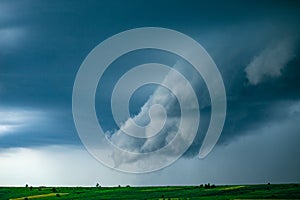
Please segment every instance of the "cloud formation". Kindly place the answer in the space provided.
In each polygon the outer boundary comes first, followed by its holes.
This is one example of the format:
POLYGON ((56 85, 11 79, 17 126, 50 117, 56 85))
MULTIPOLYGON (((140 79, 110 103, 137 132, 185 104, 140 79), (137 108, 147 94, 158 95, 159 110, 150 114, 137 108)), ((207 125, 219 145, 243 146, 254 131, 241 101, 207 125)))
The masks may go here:
POLYGON ((41 112, 29 110, 19 109, 6 109, 0 108, 0 136, 8 134, 17 132, 25 128, 36 124, 41 120, 42 116, 41 112))
MULTIPOLYGON (((269 92, 267 95, 263 89, 255 91, 258 96, 266 95, 260 100, 254 98, 251 85, 255 85, 261 83, 265 83, 264 79, 276 77, 283 75, 286 77, 290 76, 290 72, 283 72, 284 67, 296 56, 296 48, 298 44, 295 38, 287 37, 283 40, 279 40, 277 35, 285 34, 278 31, 272 38, 268 37, 262 37, 260 34, 256 35, 246 35, 237 45, 233 47, 230 39, 227 46, 232 49, 226 51, 230 56, 226 62, 223 59, 224 51, 219 55, 216 56, 216 61, 221 61, 218 66, 222 74, 223 71, 225 84, 227 83, 228 102, 227 121, 218 144, 222 144, 229 143, 246 134, 253 134, 258 126, 264 126, 267 124, 273 124, 274 118, 269 116, 269 112, 274 112, 274 103, 277 104, 281 95, 273 96, 272 103, 267 100, 269 92), (248 46, 243 43, 245 39, 253 41, 251 45, 248 46), (245 69, 246 63, 258 52, 261 52, 249 63, 245 69), (251 84, 245 84, 246 77, 251 84)), ((169 138, 173 138, 176 133, 180 114, 176 108, 177 104, 174 101, 175 97, 161 89, 157 89, 142 108, 140 113, 133 120, 138 124, 149 122, 149 118, 148 113, 155 100, 160 99, 157 103, 166 107, 168 111, 173 113, 172 117, 166 124, 158 136, 142 140, 133 138, 125 134, 119 130, 111 134, 111 140, 118 146, 129 151, 138 152, 150 152, 158 149, 164 146, 169 142, 169 138)), ((204 92, 205 88, 205 84, 199 80, 198 76, 186 70, 187 66, 179 62, 175 67, 180 71, 188 74, 187 76, 197 92, 198 99, 200 103, 202 124, 192 145, 184 155, 185 158, 193 157, 198 154, 200 148, 203 140, 203 135, 206 131, 206 125, 209 124, 210 112, 210 99, 208 93, 204 92)), ((130 162, 133 164, 138 158, 125 159, 123 155, 114 154, 113 157, 118 165, 123 163, 130 162)), ((176 77, 169 76, 165 77, 174 85, 174 88, 184 85, 176 80, 176 77)), ((125 122, 123 128, 130 130, 131 128, 130 123, 125 122)), ((181 87, 182 96, 188 97, 187 91, 181 87)), ((273 85, 274 89, 282 85, 282 80, 273 85)), ((269 85, 260 84, 263 88, 269 85)), ((268 35, 272 32, 264 30, 268 33, 264 35, 268 35)), ((286 100, 290 97, 284 94, 286 100)), ((281 113, 284 109, 275 111, 281 113)), ((224 46, 227 45, 224 38, 224 46)), ((277 113, 276 117, 281 117, 277 113)), ((187 105, 189 101, 185 101, 187 105)))
POLYGON ((255 56, 248 66, 245 69, 246 75, 248 80, 250 84, 256 85, 263 81, 264 79, 269 77, 272 78, 279 77, 283 69, 295 56, 294 48, 294 43, 295 43, 294 39, 284 39, 276 43, 271 45, 266 48, 257 56, 255 56))
MULTIPOLYGON (((192 98, 196 97, 194 93, 190 88, 190 84, 195 87, 200 87, 196 85, 199 83, 199 77, 193 73, 189 72, 186 65, 183 61, 179 61, 174 67, 175 70, 183 71, 187 77, 187 80, 180 78, 177 72, 171 71, 167 74, 162 84, 170 86, 169 90, 163 87, 158 87, 153 94, 142 107, 140 112, 136 116, 132 118, 135 123, 136 124, 144 126, 144 125, 151 124, 145 128, 142 134, 139 129, 135 129, 133 124, 128 120, 121 126, 119 130, 113 133, 107 133, 110 137, 111 141, 119 147, 127 151, 130 151, 142 153, 146 153, 155 151, 167 145, 170 145, 170 151, 166 152, 167 156, 174 156, 183 150, 181 148, 186 141, 193 141, 194 138, 189 138, 188 134, 185 138, 180 138, 180 143, 172 141, 178 133, 181 120, 188 122, 181 129, 191 134, 193 131, 193 127, 198 125, 193 124, 194 119, 188 119, 196 114, 199 108, 198 101, 192 98), (157 134, 153 133, 161 123, 163 117, 162 113, 155 113, 151 115, 151 122, 150 124, 149 112, 152 106, 158 104, 163 106, 167 115, 168 115, 165 123, 157 134), (143 139, 134 138, 125 134, 122 130, 127 132, 131 132, 131 135, 140 135, 147 137, 143 139), (181 110, 188 114, 187 119, 181 119, 181 110), (190 83, 186 83, 188 79, 190 83)), ((116 165, 128 162, 138 161, 139 156, 128 158, 114 152, 112 156, 114 159, 116 165)))
MULTIPOLYGON (((99 181, 101 185, 134 184, 195 184, 208 182, 228 184, 273 182, 300 182, 299 145, 299 103, 295 104, 291 101, 300 101, 299 39, 296 44, 286 35, 299 35, 299 3, 288 1, 278 1, 271 3, 264 1, 257 4, 233 1, 223 3, 196 1, 191 2, 177 1, 171 4, 159 1, 137 2, 133 4, 92 1, 88 4, 63 0, 54 2, 20 1, 2 0, 0 4, 0 83, 4 88, 0 96, 0 185, 24 185, 29 180, 29 184, 68 185, 94 185, 99 181), (127 176, 102 166, 89 156, 87 152, 83 149, 73 124, 71 109, 72 87, 78 68, 88 53, 100 42, 121 31, 150 24, 177 30, 189 35, 201 43, 216 62, 223 77, 228 97, 227 120, 218 145, 210 155, 203 160, 193 159, 180 159, 173 165, 160 171, 142 176, 127 176), (35 114, 32 109, 27 109, 28 113, 19 113, 26 108, 35 108, 47 111, 47 119, 41 122, 36 119, 24 119, 35 114), (75 144, 78 151, 65 146, 70 143, 75 144), (60 149, 48 145, 62 145, 60 149), (15 111, 13 119, 8 117, 15 111), (290 103, 280 104, 282 100, 290 103), (272 77, 278 77, 269 81, 272 77)), ((113 142, 130 151, 152 151, 162 146, 172 138, 178 125, 179 112, 171 94, 163 92, 152 97, 153 102, 157 101, 167 107, 171 117, 162 131, 169 132, 165 135, 159 134, 151 140, 129 138, 126 134, 117 132, 112 135, 113 142)), ((205 87, 201 84, 197 90, 201 110, 201 123, 206 120, 209 125, 209 96, 202 92, 205 87), (208 110, 203 117, 203 109, 208 110)), ((111 130, 115 128, 108 104, 101 104, 104 109, 102 122, 111 130)), ((196 139, 184 157, 192 157, 197 155, 203 138, 198 134, 196 139)), ((134 121, 142 123, 149 121, 147 104, 134 121)), ((150 61, 140 56, 128 58, 136 65, 150 61)), ((116 155, 116 161, 134 163, 137 158, 123 160, 122 155, 116 155)), ((129 62, 123 62, 116 68, 122 71, 129 62)), ((133 109, 135 114, 141 105, 134 102, 133 109)), ((108 73, 109 82, 114 80, 114 73, 108 73)), ((160 63, 165 54, 154 60, 160 63)), ((104 90, 101 97, 110 92, 104 90)), ((149 99, 148 106, 152 106, 149 99)))

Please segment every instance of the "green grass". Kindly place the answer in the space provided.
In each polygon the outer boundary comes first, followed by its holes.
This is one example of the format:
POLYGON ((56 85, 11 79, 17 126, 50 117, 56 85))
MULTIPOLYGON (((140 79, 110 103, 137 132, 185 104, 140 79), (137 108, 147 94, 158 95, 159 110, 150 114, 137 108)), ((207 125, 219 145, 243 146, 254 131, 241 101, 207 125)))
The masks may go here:
POLYGON ((52 200, 57 199, 79 200, 77 199, 86 200, 90 200, 111 199, 109 200, 126 199, 130 200, 139 199, 196 199, 215 199, 219 200, 224 199, 300 199, 300 184, 274 184, 269 185, 265 184, 263 185, 248 185, 238 186, 240 185, 232 186, 218 186, 215 188, 205 189, 204 187, 196 186, 186 186, 142 187, 102 187, 98 188, 94 187, 57 187, 54 192, 52 187, 33 187, 32 189, 23 187, 0 187, 0 200, 7 200, 11 199, 20 200, 27 198, 29 199, 52 200))

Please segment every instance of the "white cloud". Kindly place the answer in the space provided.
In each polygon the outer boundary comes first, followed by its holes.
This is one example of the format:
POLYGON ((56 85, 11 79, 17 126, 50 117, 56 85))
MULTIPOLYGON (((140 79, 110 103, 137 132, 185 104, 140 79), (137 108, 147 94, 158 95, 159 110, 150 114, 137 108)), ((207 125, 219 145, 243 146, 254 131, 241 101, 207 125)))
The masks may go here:
POLYGON ((116 186, 120 184, 123 185, 131 184, 135 182, 136 177, 120 173, 116 176, 117 172, 102 165, 89 155, 87 151, 83 147, 69 146, 46 146, 39 148, 14 148, 2 150, 0 148, 0 186, 23 186, 26 184, 37 186, 45 185, 52 186, 58 185, 59 186, 63 185, 70 186, 95 186, 97 182, 103 185, 109 186, 114 185, 116 186))
POLYGON ((283 68, 295 57, 294 50, 294 39, 287 38, 271 45, 262 51, 259 55, 255 57, 245 69, 246 74, 247 78, 251 84, 255 85, 261 82, 267 77, 279 77, 283 68))
MULTIPOLYGON (((172 156, 177 155, 182 151, 181 147, 182 145, 174 142, 170 143, 177 133, 180 124, 181 116, 179 106, 176 100, 176 96, 181 100, 180 105, 182 109, 186 110, 190 114, 198 112, 198 102, 193 99, 194 97, 190 90, 186 80, 180 78, 176 72, 170 71, 163 80, 163 84, 170 86, 171 93, 162 87, 158 87, 153 94, 144 105, 143 105, 139 114, 132 119, 137 124, 146 124, 150 120, 148 114, 151 106, 158 104, 163 106, 167 113, 171 111, 172 117, 168 116, 164 125, 157 135, 153 134, 154 129, 161 125, 162 117, 160 114, 152 115, 151 125, 149 128, 145 128, 142 134, 140 129, 135 129, 130 121, 127 120, 118 131, 114 132, 110 138, 113 143, 122 149, 129 151, 143 153, 157 150, 169 144, 170 148, 166 156, 172 156), (141 135, 146 136, 146 140, 137 140, 126 134, 121 130, 124 130, 132 135, 141 135), (148 137, 148 136, 156 135, 153 137, 148 137)), ((130 162, 131 165, 138 164, 140 157, 139 155, 128 158, 126 156, 113 152, 113 158, 116 166, 130 162)), ((186 74, 189 74, 188 80, 191 85, 196 85, 198 80, 195 76, 195 74, 186 72, 186 74)), ((181 128, 188 133, 192 133, 193 127, 196 125, 192 124, 194 120, 184 120, 186 121, 190 121, 189 126, 183 127, 181 128)), ((178 70, 186 70, 186 66, 180 61, 173 67, 178 70)), ((191 138, 181 138, 182 144, 186 143, 191 138)), ((158 161, 153 161, 154 163, 158 161)))
MULTIPOLYGON (((23 186, 27 183, 34 186, 45 185, 51 186, 55 185, 78 186, 94 186, 98 182, 102 185, 108 186, 125 185, 188 185, 193 184, 198 185, 202 183, 227 184, 232 184, 279 183, 299 182, 300 178, 299 167, 300 169, 299 150, 299 146, 300 138, 297 130, 299 130, 299 112, 296 117, 287 119, 279 123, 275 122, 271 123, 267 126, 263 126, 241 138, 225 146, 216 146, 209 156, 204 159, 181 159, 170 166, 159 171, 143 174, 129 174, 110 169, 95 160, 83 147, 69 146, 45 146, 41 148, 16 148, 0 150, 0 185, 5 186, 10 185, 17 186, 15 185, 23 186)), ((290 106, 291 110, 294 106, 299 107, 299 102, 290 106)))
POLYGON ((38 111, 32 110, 28 110, 12 108, 10 109, 4 108, 0 108, 0 136, 20 130, 23 128, 30 126, 30 125, 38 123, 38 121, 42 119, 42 113, 38 111))

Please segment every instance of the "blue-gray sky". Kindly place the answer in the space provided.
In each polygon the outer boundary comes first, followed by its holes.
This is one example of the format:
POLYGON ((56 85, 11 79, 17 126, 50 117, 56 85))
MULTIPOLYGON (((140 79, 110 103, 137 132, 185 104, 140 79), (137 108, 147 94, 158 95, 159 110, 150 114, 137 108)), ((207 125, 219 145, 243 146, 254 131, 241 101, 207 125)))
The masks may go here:
MULTIPOLYGON (((213 1, 45 1, 26 0, 22 1, 2 0, 0 4, 0 185, 22 185, 28 182, 33 184, 80 185, 92 185, 96 182, 106 185, 120 184, 194 184, 206 182, 229 184, 238 183, 279 182, 300 182, 299 136, 300 104, 300 76, 299 59, 300 43, 299 32, 300 4, 296 1, 262 1, 256 3, 252 1, 229 1, 223 2, 213 1), (181 32, 193 38, 203 46, 214 60, 223 78, 227 94, 227 115, 225 125, 216 149, 203 160, 197 158, 210 113, 210 106, 206 102, 208 93, 199 88, 197 94, 202 101, 201 111, 203 118, 198 136, 191 147, 179 161, 163 170, 142 176, 135 176, 109 170, 93 160, 85 151, 77 134, 72 117, 72 90, 76 74, 83 60, 94 47, 110 36, 129 29, 149 26, 170 28, 181 32), (79 175, 77 179, 73 174, 66 173, 71 167, 73 173, 85 172, 86 176, 79 175), (18 166, 28 165, 29 173, 20 171, 18 166), (13 167, 18 173, 14 175, 7 171, 13 167), (55 163, 56 158, 65 160, 59 164, 55 163), (47 166, 49 174, 40 171, 47 166), (178 176, 178 171, 187 176, 178 176), (77 168, 71 163, 78 163, 77 168), (84 166, 83 161, 90 164, 84 166)), ((109 131, 113 133, 116 128, 112 116, 108 99, 115 81, 130 67, 147 62, 158 62, 173 66, 181 60, 176 56, 162 51, 147 50, 133 52, 117 60, 103 78, 105 85, 98 85, 103 92, 97 92, 96 105, 100 123, 109 131)), ((154 90, 153 87, 146 87, 135 95, 130 106, 132 114, 137 114, 140 108, 154 90)))

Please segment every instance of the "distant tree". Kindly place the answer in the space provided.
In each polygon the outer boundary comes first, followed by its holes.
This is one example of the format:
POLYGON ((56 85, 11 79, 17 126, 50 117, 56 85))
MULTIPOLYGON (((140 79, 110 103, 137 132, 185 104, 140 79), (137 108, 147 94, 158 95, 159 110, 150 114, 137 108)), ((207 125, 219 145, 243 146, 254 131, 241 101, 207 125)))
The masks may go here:
POLYGON ((122 185, 118 185, 119 189, 121 186, 122 185))
POLYGON ((202 189, 203 185, 203 184, 201 184, 200 186, 202 189))
POLYGON ((97 182, 96 187, 99 187, 101 185, 98 183, 97 182))
POLYGON ((33 189, 32 185, 31 187, 30 185, 30 191, 34 190, 33 189))
POLYGON ((25 187, 28 188, 28 184, 26 184, 25 187))
POLYGON ((60 197, 60 194, 58 193, 57 192, 56 197, 60 197))
POLYGON ((216 185, 212 184, 211 187, 212 188, 216 188, 216 185))
POLYGON ((206 184, 204 186, 205 189, 209 189, 210 187, 210 183, 206 184))
POLYGON ((130 187, 130 185, 126 185, 126 187, 130 187))

